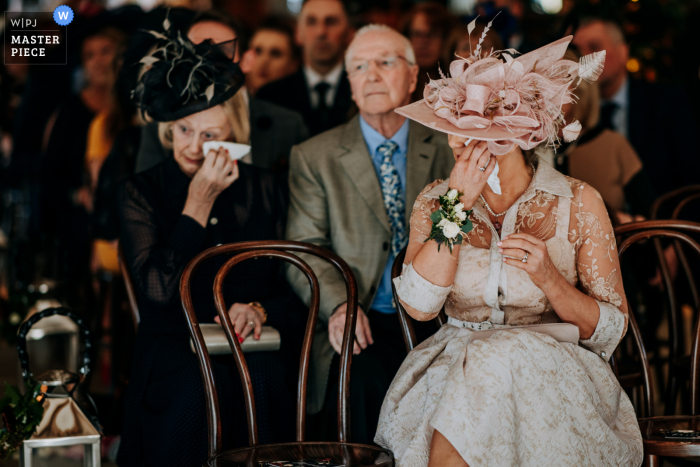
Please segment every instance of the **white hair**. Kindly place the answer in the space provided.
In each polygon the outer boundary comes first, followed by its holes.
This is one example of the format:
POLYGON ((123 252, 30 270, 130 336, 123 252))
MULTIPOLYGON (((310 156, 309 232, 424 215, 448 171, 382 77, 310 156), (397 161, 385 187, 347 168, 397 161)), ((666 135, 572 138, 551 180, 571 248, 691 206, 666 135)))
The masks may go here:
POLYGON ((416 62, 414 50, 409 40, 391 27, 381 24, 370 24, 361 28, 356 32, 354 37, 347 49, 345 55, 345 63, 347 68, 352 57, 353 46, 358 39, 365 34, 371 32, 386 32, 395 34, 400 40, 404 44, 405 52, 404 51, 405 58, 409 65, 414 65, 416 62))

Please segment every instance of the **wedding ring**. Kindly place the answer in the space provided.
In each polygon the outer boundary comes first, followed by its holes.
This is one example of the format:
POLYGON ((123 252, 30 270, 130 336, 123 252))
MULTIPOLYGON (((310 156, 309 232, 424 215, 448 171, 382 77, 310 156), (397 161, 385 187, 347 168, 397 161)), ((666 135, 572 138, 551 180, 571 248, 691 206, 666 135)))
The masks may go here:
POLYGON ((525 252, 525 256, 523 257, 521 261, 524 263, 527 263, 528 258, 529 254, 528 252, 525 252))
POLYGON ((479 167, 479 170, 483 172, 486 170, 490 162, 490 157, 489 160, 487 162, 485 166, 481 167, 479 167))
POLYGON ((253 321, 249 321, 248 324, 249 326, 253 327, 255 326, 255 322, 253 321))
POLYGON ((479 170, 483 172, 486 170, 486 167, 479 167, 479 170))

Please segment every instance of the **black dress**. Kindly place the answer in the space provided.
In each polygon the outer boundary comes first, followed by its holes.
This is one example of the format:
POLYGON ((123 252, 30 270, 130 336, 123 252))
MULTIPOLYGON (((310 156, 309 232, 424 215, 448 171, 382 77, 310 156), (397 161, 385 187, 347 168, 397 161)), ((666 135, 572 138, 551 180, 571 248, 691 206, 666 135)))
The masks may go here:
MULTIPOLYGON (((187 263, 200 252, 215 245, 241 241, 283 239, 286 214, 285 198, 273 176, 262 169, 239 163, 240 177, 216 199, 206 229, 188 216, 182 215, 190 181, 171 156, 161 164, 127 179, 120 188, 119 201, 122 246, 135 284, 141 315, 134 353, 133 369, 126 396, 124 424, 118 466, 160 465, 189 467, 203 464, 206 460, 207 434, 204 387, 195 354, 190 350, 187 326, 179 295, 180 276, 187 263)), ((284 279, 277 260, 259 259, 238 264, 228 276, 224 289, 226 305, 259 301, 268 312, 268 324, 279 330, 282 337, 282 348, 278 351, 245 354, 253 382, 261 443, 293 441, 295 396, 294 385, 304 318, 298 300, 284 279)), ((241 383, 232 357, 212 357, 221 410, 224 449, 247 445, 247 427, 241 383)), ((203 264, 194 277, 192 288, 193 301, 199 322, 212 322, 216 312, 212 290, 213 278, 226 258, 203 264)))

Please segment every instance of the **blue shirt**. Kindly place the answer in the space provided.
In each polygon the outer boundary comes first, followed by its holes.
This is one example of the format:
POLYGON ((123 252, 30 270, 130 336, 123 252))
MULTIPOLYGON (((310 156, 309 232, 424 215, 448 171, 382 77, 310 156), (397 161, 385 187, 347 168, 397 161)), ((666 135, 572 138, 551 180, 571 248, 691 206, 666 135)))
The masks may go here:
MULTIPOLYGON (((394 164, 398 172, 401 183, 405 203, 406 171, 406 157, 408 145, 409 122, 407 118, 399 129, 391 138, 387 139, 373 128, 360 116, 360 127, 379 180, 382 157, 378 152, 378 147, 386 141, 392 141, 399 146, 392 158, 394 164)), ((393 299, 391 283, 391 270, 394 258, 390 253, 389 259, 386 265, 374 300, 370 308, 383 313, 395 313, 396 309, 393 303, 393 299)))

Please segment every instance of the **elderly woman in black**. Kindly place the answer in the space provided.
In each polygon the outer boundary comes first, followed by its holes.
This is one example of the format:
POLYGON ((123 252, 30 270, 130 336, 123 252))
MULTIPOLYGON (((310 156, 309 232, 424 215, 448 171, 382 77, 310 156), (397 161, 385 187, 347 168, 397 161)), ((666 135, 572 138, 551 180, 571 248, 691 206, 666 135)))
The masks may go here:
MULTIPOLYGON (((141 61, 150 66, 133 93, 139 107, 160 124, 161 142, 172 147, 172 158, 127 180, 120 189, 121 240, 128 265, 134 279, 141 313, 131 380, 127 391, 124 427, 118 461, 120 466, 162 465, 172 467, 202 465, 206 459, 207 434, 204 389, 195 354, 190 350, 188 330, 178 291, 181 273, 190 260, 205 249, 224 243, 283 238, 285 221, 285 196, 274 176, 258 168, 231 160, 225 148, 204 153, 202 147, 207 140, 246 141, 247 115, 235 94, 244 81, 239 67, 208 41, 197 46, 168 32, 161 50, 141 61)), ((292 441, 294 398, 291 376, 299 353, 290 352, 303 320, 295 298, 279 272, 279 264, 272 259, 244 262, 233 269, 225 284, 225 297, 239 340, 258 339, 263 321, 279 330, 283 338, 281 351, 246 353, 254 387, 261 442, 292 441)), ((232 357, 212 357, 222 413, 224 448, 247 444, 247 430, 241 384, 232 357)), ((192 289, 194 305, 200 323, 218 321, 212 293, 213 278, 225 259, 204 264, 194 277, 192 289)))

